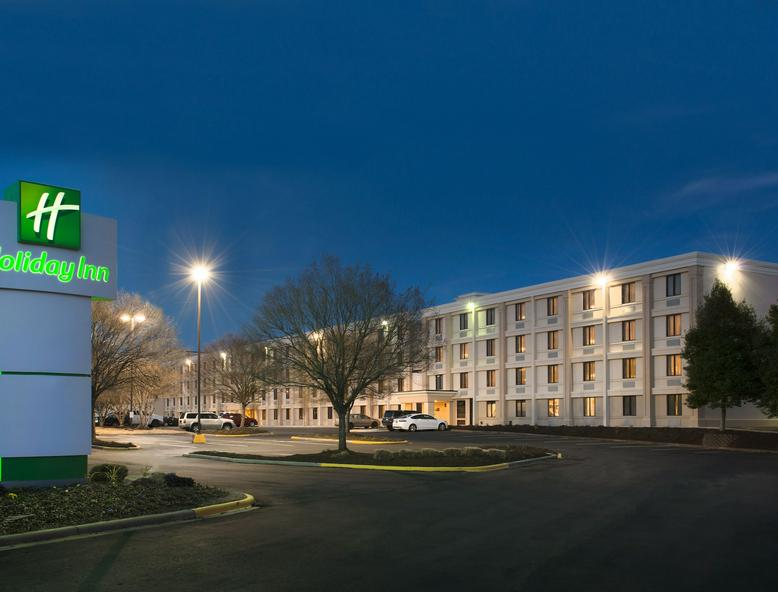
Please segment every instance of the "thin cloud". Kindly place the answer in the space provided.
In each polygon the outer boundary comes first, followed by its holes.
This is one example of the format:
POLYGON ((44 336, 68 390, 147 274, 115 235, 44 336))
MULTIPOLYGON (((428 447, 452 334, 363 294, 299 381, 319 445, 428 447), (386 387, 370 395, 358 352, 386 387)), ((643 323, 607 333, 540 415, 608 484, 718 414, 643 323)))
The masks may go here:
POLYGON ((672 194, 676 198, 700 197, 712 200, 720 200, 735 195, 739 195, 756 191, 778 187, 778 172, 768 172, 754 175, 737 177, 709 177, 696 180, 688 183, 672 194))

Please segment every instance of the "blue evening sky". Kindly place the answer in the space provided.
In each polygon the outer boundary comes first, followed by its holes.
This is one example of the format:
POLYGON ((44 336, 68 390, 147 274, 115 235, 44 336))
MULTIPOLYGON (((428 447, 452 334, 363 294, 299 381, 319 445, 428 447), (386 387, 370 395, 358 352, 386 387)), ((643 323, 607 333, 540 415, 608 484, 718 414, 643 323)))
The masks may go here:
POLYGON ((191 291, 175 273, 185 260, 202 252, 218 259, 219 285, 206 293, 205 340, 242 326, 265 290, 327 253, 392 274, 400 287, 418 285, 438 304, 468 291, 495 291, 692 250, 704 250, 778 261, 778 3, 767 1, 439 1, 180 1, 42 2, 2 0, 0 12, 0 185, 22 178, 82 189, 85 210, 119 219, 120 287, 146 295, 175 319, 188 346, 194 343, 191 291))

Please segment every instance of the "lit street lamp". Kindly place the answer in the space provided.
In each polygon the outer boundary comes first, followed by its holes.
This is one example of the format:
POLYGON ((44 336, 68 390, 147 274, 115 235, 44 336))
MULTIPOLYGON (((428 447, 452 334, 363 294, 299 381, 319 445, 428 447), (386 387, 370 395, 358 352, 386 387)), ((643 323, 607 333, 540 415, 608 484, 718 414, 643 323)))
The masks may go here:
MULTIPOLYGON (((120 320, 124 323, 130 323, 130 335, 133 336, 136 324, 139 324, 145 322, 146 318, 144 314, 140 313, 130 314, 125 313, 120 316, 120 320)), ((129 414, 130 420, 131 427, 133 423, 134 407, 133 402, 134 380, 134 365, 131 369, 130 384, 130 412, 129 414)))
POLYGON ((193 443, 205 443, 205 437, 202 432, 201 411, 201 317, 202 285, 210 278, 210 270, 206 265, 199 264, 191 268, 190 276, 197 286, 197 422, 198 430, 193 439, 193 443))

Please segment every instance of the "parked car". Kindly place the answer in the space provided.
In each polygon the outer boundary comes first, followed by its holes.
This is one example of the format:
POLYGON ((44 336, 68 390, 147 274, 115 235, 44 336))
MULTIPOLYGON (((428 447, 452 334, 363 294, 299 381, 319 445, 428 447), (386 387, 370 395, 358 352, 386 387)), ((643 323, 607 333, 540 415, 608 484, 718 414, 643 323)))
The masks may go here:
POLYGON ((246 416, 245 417, 239 413, 228 413, 224 412, 219 415, 224 418, 230 419, 234 422, 237 427, 250 427, 257 426, 258 424, 257 420, 253 418, 246 416))
POLYGON ((163 421, 164 425, 169 426, 174 426, 174 427, 179 425, 179 418, 172 416, 165 416, 163 421))
MULTIPOLYGON (((348 429, 361 428, 374 428, 378 427, 379 423, 378 421, 364 414, 350 414, 349 417, 348 429)), ((334 425, 338 426, 339 424, 338 420, 336 420, 334 425)))
POLYGON ((386 410, 380 422, 390 431, 393 431, 393 421, 395 418, 414 413, 416 413, 415 411, 401 410, 386 410))
POLYGON ((187 412, 181 414, 179 421, 179 427, 188 431, 198 433, 205 430, 231 430, 236 427, 235 423, 230 419, 224 418, 212 412, 201 412, 199 422, 197 412, 187 412))
MULTIPOLYGON (((103 421, 103 427, 115 427, 120 425, 119 418, 114 414, 108 414, 103 421)), ((100 420, 98 416, 95 416, 95 425, 100 427, 100 420)))
POLYGON ((406 431, 429 430, 434 430, 445 431, 448 427, 446 422, 427 414, 419 413, 394 418, 393 423, 393 429, 406 431))

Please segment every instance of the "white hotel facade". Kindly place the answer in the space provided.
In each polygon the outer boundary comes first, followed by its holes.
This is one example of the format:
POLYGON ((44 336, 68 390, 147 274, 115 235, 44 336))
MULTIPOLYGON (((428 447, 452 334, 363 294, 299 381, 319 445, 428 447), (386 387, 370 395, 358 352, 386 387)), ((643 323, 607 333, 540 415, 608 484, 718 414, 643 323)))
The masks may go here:
MULTIPOLYGON (((778 264, 744 260, 734 262, 720 256, 695 252, 609 270, 600 274, 580 276, 502 292, 466 294, 449 303, 428 309, 425 315, 429 326, 432 362, 425 373, 410 373, 394 385, 382 385, 383 395, 357 400, 353 411, 380 418, 386 409, 407 409, 423 411, 457 425, 531 424, 535 425, 718 426, 718 411, 687 408, 681 352, 685 332, 695 323, 695 310, 718 277, 730 287, 736 300, 746 299, 762 317, 778 298, 778 264)), ((334 426, 335 416, 325 395, 299 389, 269 388, 249 412, 264 426, 334 426)), ((172 415, 196 408, 193 364, 183 364, 179 394, 164 399, 165 414, 172 415)), ((778 420, 770 420, 752 405, 728 411, 728 423, 737 426, 778 425, 778 420)), ((238 411, 237 405, 221 402, 216 383, 203 385, 204 410, 238 411)), ((216 358, 203 364, 222 363, 216 358)))

